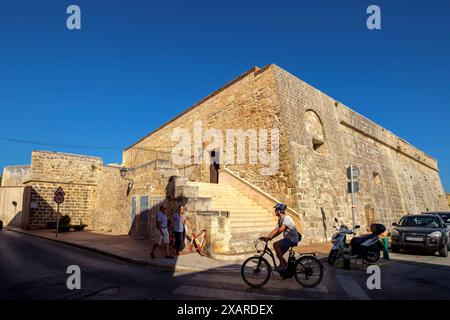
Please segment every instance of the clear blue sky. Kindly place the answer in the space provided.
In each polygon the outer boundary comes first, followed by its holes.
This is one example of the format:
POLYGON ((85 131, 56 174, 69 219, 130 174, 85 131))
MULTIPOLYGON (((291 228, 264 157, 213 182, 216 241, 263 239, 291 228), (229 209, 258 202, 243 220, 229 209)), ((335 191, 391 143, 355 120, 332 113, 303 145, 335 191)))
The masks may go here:
MULTIPOLYGON (((275 63, 381 125, 438 159, 444 188, 450 192, 450 0, 424 1, 405 0, 385 1, 348 0, 344 1, 229 1, 111 1, 48 1, 0 0, 0 136, 62 144, 97 146, 126 147, 219 87, 251 67, 275 63), (380 5, 382 12, 382 31, 369 31, 366 27, 366 7, 371 4, 380 5), (82 31, 66 30, 66 7, 71 4, 80 5, 82 12, 82 31)), ((31 149, 46 149, 100 156, 108 163, 121 161, 121 151, 45 147, 0 141, 0 166, 29 163, 31 149)))

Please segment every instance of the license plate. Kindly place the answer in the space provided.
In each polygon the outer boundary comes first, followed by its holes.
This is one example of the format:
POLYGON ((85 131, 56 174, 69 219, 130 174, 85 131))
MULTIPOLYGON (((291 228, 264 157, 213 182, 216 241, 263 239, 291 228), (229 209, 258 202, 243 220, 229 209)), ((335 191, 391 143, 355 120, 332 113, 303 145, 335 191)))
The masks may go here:
POLYGON ((423 240, 423 238, 421 237, 406 237, 405 240, 407 241, 422 242, 423 240))

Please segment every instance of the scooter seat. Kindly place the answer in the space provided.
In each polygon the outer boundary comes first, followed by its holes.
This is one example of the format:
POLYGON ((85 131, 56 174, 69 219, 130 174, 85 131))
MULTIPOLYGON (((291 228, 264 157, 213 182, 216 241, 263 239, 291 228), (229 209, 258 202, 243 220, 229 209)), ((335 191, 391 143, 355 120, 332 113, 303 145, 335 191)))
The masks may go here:
POLYGON ((364 235, 358 236, 351 239, 350 244, 352 246, 358 245, 374 237, 374 235, 372 234, 366 234, 364 235))

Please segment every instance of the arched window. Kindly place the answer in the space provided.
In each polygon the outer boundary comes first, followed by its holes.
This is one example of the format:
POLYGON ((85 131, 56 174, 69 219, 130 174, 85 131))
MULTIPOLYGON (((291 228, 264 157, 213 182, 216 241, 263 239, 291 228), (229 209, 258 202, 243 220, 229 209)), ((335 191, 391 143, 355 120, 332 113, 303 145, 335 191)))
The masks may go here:
POLYGON ((305 113, 305 122, 306 130, 311 140, 313 150, 320 153, 324 153, 325 149, 325 137, 323 127, 320 118, 317 113, 311 110, 307 110, 305 113))

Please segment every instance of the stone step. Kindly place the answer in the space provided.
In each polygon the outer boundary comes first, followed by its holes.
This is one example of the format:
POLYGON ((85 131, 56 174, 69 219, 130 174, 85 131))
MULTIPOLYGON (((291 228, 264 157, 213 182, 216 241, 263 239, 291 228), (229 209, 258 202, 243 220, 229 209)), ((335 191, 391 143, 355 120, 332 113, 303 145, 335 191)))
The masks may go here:
POLYGON ((261 216, 242 216, 230 215, 230 222, 245 222, 249 221, 258 222, 269 222, 275 224, 276 224, 277 221, 269 217, 261 216))
POLYGON ((204 197, 210 197, 217 200, 227 201, 231 199, 239 199, 249 201, 253 201, 240 195, 235 193, 226 193, 216 194, 209 192, 198 192, 199 196, 204 197))
POLYGON ((261 210, 266 211, 264 208, 256 204, 248 203, 244 201, 236 201, 236 199, 231 199, 228 201, 216 201, 216 199, 212 198, 212 201, 211 201, 213 205, 230 207, 231 208, 237 208, 235 209, 242 208, 249 208, 261 210))
MULTIPOLYGON (((215 197, 211 197, 213 203, 222 204, 220 205, 224 204, 231 205, 229 204, 252 206, 259 207, 263 208, 257 204, 258 203, 252 201, 248 201, 247 199, 242 198, 235 196, 237 197, 231 197, 228 199, 219 198, 215 197)), ((205 197, 209 197, 211 196, 205 195, 205 197)))
POLYGON ((196 186, 203 190, 214 190, 212 191, 221 190, 235 190, 232 186, 224 184, 214 184, 194 183, 190 182, 192 183, 187 183, 187 185, 192 186, 196 186))
POLYGON ((261 208, 256 207, 242 206, 236 206, 218 205, 212 202, 212 207, 224 209, 227 209, 228 211, 235 212, 247 212, 251 213, 251 212, 268 215, 266 211, 261 208))
POLYGON ((213 211, 229 211, 231 216, 243 216, 260 217, 271 218, 272 216, 267 214, 267 213, 259 209, 241 208, 237 209, 233 209, 221 206, 214 206, 214 205, 211 207, 213 211))
POLYGON ((229 210, 228 208, 224 208, 214 207, 213 205, 212 210, 215 211, 226 211, 230 213, 230 217, 241 217, 246 218, 244 217, 253 218, 261 218, 268 219, 272 220, 271 216, 268 215, 264 212, 262 212, 254 210, 247 211, 243 210, 229 210))
POLYGON ((244 193, 237 189, 229 185, 223 184, 211 184, 203 182, 189 182, 188 185, 199 187, 199 197, 204 197, 211 198, 211 209, 230 212, 230 239, 229 245, 230 251, 226 254, 253 254, 256 252, 254 244, 258 237, 269 234, 275 228, 277 220, 273 215, 244 193))
POLYGON ((250 233, 255 232, 262 233, 266 233, 266 234, 270 232, 274 229, 274 226, 244 226, 234 225, 231 231, 233 237, 234 233, 250 233))
POLYGON ((224 204, 220 205, 221 204, 215 204, 214 202, 210 205, 215 208, 220 208, 232 212, 245 212, 252 213, 252 212, 269 216, 273 216, 270 214, 266 212, 263 208, 254 206, 248 206, 244 205, 236 206, 232 206, 224 204))
POLYGON ((270 221, 261 222, 249 221, 230 221, 230 225, 233 231, 236 228, 242 228, 246 227, 255 228, 268 228, 272 231, 275 227, 277 225, 270 221))

